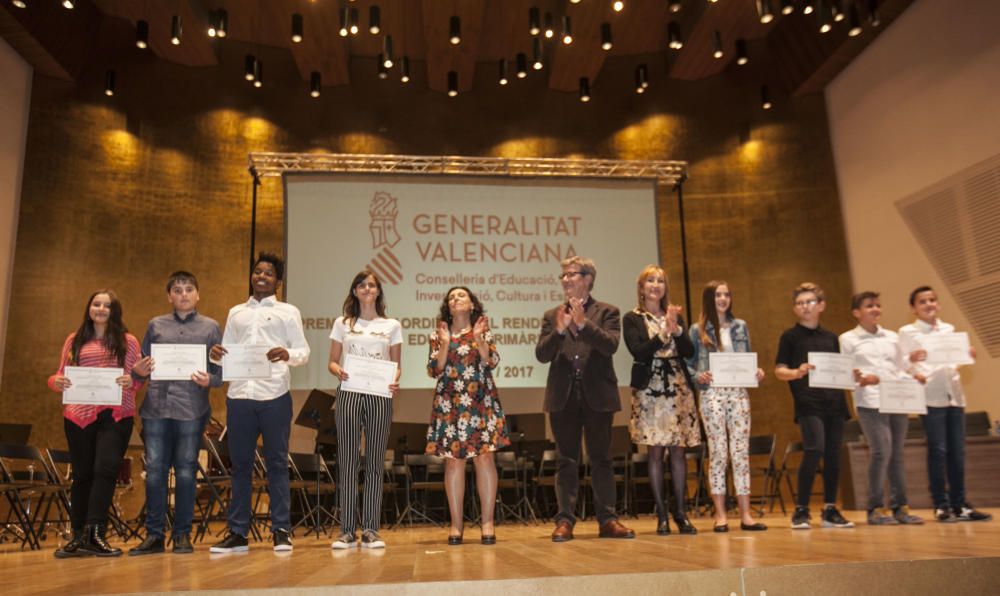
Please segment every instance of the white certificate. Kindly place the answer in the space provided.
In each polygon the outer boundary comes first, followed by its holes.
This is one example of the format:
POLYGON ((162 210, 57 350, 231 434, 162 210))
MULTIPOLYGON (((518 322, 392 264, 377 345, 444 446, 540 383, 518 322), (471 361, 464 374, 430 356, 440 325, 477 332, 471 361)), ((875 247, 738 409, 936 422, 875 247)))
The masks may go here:
POLYGON ((941 365, 953 365, 970 364, 974 362, 970 355, 970 346, 967 332, 953 332, 951 333, 944 333, 924 334, 917 336, 918 342, 927 352, 926 364, 934 366, 941 365))
POLYGON ((754 388, 758 387, 757 372, 757 354, 750 352, 710 352, 709 357, 710 371, 712 375, 712 387, 745 387, 754 388))
POLYGON ((808 352, 808 363, 815 366, 815 369, 811 369, 808 374, 808 387, 813 388, 825 388, 851 390, 855 389, 855 381, 853 371, 853 359, 852 355, 832 352, 808 352))
POLYGON ((348 374, 348 379, 341 382, 340 387, 346 391, 358 392, 392 398, 392 394, 389 389, 389 385, 395 382, 397 363, 393 361, 368 358, 345 353, 342 367, 348 374))
POLYGON ((207 370, 206 348, 205 344, 151 344, 150 355, 154 361, 154 366, 150 378, 155 381, 166 380, 190 380, 193 373, 198 372, 203 372, 207 370))
POLYGON ((63 391, 63 404, 102 405, 120 406, 122 402, 122 387, 117 384, 117 379, 124 375, 124 370, 120 368, 106 368, 65 366, 64 375, 71 381, 71 386, 63 391))
POLYGON ((878 385, 880 393, 880 405, 879 409, 880 413, 899 414, 927 414, 924 387, 917 380, 907 379, 903 380, 882 380, 878 385))
POLYGON ((271 378, 271 362, 266 358, 270 348, 266 345, 242 344, 228 344, 223 346, 227 351, 222 360, 223 374, 223 381, 266 379, 271 378))

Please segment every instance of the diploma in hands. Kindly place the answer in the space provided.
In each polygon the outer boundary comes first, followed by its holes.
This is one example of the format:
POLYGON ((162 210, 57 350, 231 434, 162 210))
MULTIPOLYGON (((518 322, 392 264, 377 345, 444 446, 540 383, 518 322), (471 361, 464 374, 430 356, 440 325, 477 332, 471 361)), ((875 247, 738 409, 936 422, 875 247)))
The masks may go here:
POLYGON ((712 375, 712 387, 743 387, 754 388, 758 387, 757 370, 757 354, 750 352, 710 352, 709 357, 710 371, 712 375))
POLYGON ((830 352, 808 352, 808 363, 816 367, 808 372, 808 386, 812 388, 823 388, 852 390, 856 387, 853 371, 853 359, 852 355, 830 352))
POLYGON ((154 366, 150 378, 155 381, 164 380, 191 380, 191 376, 196 372, 203 372, 207 370, 206 348, 205 344, 151 344, 150 355, 154 361, 154 366))
POLYGON ((222 358, 223 376, 223 381, 267 379, 271 378, 271 364, 267 357, 267 353, 271 349, 266 345, 240 344, 223 345, 227 352, 222 358))
POLYGON ((975 363, 971 357, 969 340, 967 332, 954 332, 950 333, 942 333, 926 334, 918 336, 918 342, 927 352, 926 364, 934 366, 941 365, 958 365, 975 363))
POLYGON ((374 359, 345 353, 343 360, 343 368, 348 374, 348 379, 341 382, 340 386, 342 390, 377 395, 391 398, 392 394, 388 386, 394 383, 398 364, 394 361, 374 359))
POLYGON ((120 406, 122 402, 122 387, 117 384, 117 379, 124 375, 124 370, 119 368, 77 367, 68 366, 64 367, 64 375, 71 381, 71 386, 63 391, 63 404, 100 405, 120 406))
POLYGON ((883 380, 879 383, 880 393, 880 412, 890 414, 927 414, 925 395, 923 386, 918 381, 911 379, 903 379, 901 380, 883 380))

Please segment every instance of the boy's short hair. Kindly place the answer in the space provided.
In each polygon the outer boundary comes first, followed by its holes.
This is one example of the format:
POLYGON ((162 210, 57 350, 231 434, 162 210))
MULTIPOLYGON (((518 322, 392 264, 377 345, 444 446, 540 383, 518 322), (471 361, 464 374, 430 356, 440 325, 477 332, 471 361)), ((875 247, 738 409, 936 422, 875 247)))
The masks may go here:
POLYGON ((167 292, 169 293, 174 285, 180 283, 189 283, 194 286, 196 290, 199 289, 197 279, 195 275, 187 271, 179 270, 172 273, 168 279, 166 286, 167 292))
POLYGON ((262 262, 270 263, 274 268, 277 281, 283 281, 283 277, 285 264, 282 258, 276 254, 261 251, 258 255, 257 259, 255 260, 251 271, 256 268, 256 266, 262 262))
POLYGON ((880 297, 880 293, 872 291, 864 291, 852 296, 851 307, 852 311, 855 310, 860 309, 864 302, 870 299, 874 300, 880 297))
POLYGON ((923 285, 918 287, 911 292, 909 296, 909 303, 911 307, 914 306, 918 295, 924 292, 930 291, 933 292, 933 288, 927 285, 923 285))
POLYGON ((813 293, 819 302, 825 302, 825 294, 822 288, 817 284, 810 282, 803 282, 796 287, 793 291, 793 304, 799 295, 803 293, 813 293))

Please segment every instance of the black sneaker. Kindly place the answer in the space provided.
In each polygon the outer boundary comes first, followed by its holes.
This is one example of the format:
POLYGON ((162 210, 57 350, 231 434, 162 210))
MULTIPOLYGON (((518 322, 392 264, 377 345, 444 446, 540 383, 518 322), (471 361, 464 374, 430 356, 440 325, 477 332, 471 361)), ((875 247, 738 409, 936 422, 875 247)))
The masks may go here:
POLYGON ((810 521, 811 517, 808 508, 804 507, 796 507, 792 517, 791 524, 791 529, 810 529, 810 521))
POLYGON ((289 552, 293 550, 290 532, 285 529, 277 529, 272 532, 273 542, 273 550, 276 552, 289 552))
POLYGON ((832 506, 824 507, 822 514, 822 527, 827 528, 855 528, 854 523, 849 521, 843 517, 836 507, 832 506))
POLYGON ((935 510, 935 518, 938 522, 945 523, 957 523, 959 519, 952 511, 950 508, 939 508, 935 510))
POLYGON ((992 514, 987 513, 976 510, 968 504, 966 504, 961 507, 954 508, 954 513, 959 521, 988 521, 993 519, 992 514))
POLYGON ((161 537, 156 537, 148 534, 141 544, 127 551, 129 556, 137 556, 162 553, 165 551, 164 544, 164 539, 161 537))
POLYGON ((186 554, 193 553, 194 549, 188 534, 174 535, 172 538, 173 547, 171 551, 175 554, 186 554))
POLYGON ((233 532, 229 532, 223 540, 210 547, 210 553, 223 553, 244 552, 248 552, 248 543, 247 538, 233 532))

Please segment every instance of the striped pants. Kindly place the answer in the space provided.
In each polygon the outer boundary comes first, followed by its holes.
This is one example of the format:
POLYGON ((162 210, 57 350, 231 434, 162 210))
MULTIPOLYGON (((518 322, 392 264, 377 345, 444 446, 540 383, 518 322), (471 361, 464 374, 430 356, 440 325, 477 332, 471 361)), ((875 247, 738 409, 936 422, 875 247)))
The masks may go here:
POLYGON ((357 521, 358 473, 363 432, 365 440, 365 460, 363 496, 362 530, 378 531, 383 492, 383 466, 392 418, 392 399, 379 396, 343 391, 339 391, 336 400, 335 418, 338 438, 338 480, 342 519, 342 532, 353 535, 356 531, 357 521))

